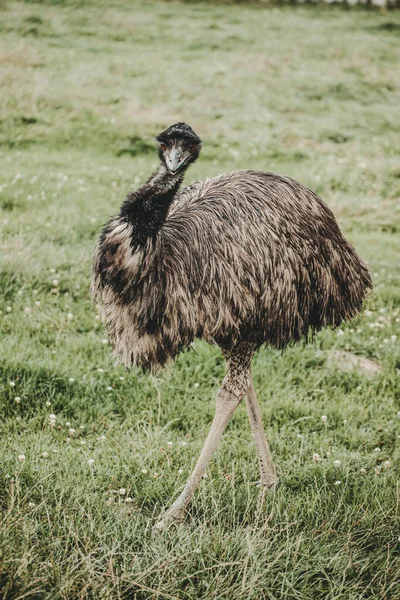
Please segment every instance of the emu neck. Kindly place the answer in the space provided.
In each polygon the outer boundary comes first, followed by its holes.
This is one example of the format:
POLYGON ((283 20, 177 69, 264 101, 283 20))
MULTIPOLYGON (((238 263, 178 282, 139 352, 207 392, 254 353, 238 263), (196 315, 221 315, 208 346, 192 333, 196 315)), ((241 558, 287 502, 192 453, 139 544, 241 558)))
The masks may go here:
POLYGON ((152 237, 157 233, 164 223, 167 217, 169 209, 173 200, 177 193, 184 177, 184 169, 176 174, 170 174, 163 164, 160 167, 140 189, 129 194, 121 207, 120 215, 134 226, 134 245, 141 245, 145 243, 148 238, 152 237))

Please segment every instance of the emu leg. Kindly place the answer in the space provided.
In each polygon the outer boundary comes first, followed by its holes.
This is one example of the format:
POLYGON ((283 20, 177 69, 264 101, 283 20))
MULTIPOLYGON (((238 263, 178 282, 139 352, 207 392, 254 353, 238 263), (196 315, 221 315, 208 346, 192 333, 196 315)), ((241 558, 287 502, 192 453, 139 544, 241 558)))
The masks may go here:
POLYGON ((223 383, 218 393, 216 400, 216 409, 214 418, 207 438, 195 467, 187 482, 183 491, 168 510, 162 515, 162 519, 155 526, 156 531, 162 529, 167 522, 175 519, 178 520, 182 518, 186 507, 192 498, 195 491, 198 486, 205 471, 228 423, 233 413, 239 404, 244 394, 245 388, 243 388, 243 393, 238 395, 228 391, 223 383))
POLYGON ((251 373, 250 371, 249 383, 246 395, 246 404, 249 416, 250 423, 254 440, 256 444, 257 452, 259 457, 261 486, 271 488, 275 488, 278 481, 265 433, 260 410, 256 395, 251 373))

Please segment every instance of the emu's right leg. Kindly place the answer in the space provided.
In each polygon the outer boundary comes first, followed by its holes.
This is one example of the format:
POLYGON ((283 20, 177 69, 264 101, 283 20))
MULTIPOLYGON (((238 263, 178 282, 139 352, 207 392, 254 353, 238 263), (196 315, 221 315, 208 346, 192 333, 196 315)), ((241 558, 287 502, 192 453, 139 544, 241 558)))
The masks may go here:
POLYGON ((169 521, 182 519, 186 508, 194 494, 228 423, 230 419, 246 392, 249 381, 248 361, 244 361, 240 358, 236 359, 233 358, 228 361, 228 371, 218 392, 216 400, 216 409, 214 418, 208 435, 196 465, 183 490, 179 496, 167 511, 162 515, 161 520, 155 526, 155 530, 161 530, 169 521))
POLYGON ((265 433, 260 410, 256 395, 251 373, 250 371, 249 376, 249 383, 246 398, 246 404, 253 436, 256 445, 260 466, 260 481, 262 486, 269 488, 275 488, 278 481, 265 433))

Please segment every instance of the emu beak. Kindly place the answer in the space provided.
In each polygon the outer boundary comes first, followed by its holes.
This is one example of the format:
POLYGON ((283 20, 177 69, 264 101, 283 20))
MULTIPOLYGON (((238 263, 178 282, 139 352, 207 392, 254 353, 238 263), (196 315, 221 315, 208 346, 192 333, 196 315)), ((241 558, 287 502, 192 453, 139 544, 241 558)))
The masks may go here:
POLYGON ((177 172, 184 162, 185 158, 184 158, 180 149, 172 147, 165 155, 165 159, 168 170, 173 174, 173 173, 177 172))

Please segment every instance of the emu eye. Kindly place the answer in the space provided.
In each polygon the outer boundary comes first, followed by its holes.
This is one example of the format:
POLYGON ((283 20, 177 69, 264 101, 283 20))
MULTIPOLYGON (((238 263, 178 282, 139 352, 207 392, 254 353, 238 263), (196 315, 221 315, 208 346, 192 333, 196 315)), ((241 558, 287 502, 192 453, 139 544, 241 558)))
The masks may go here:
POLYGON ((161 150, 164 151, 166 150, 167 146, 163 143, 161 143, 160 146, 161 150))
POLYGON ((195 144, 190 147, 190 151, 194 151, 197 147, 197 145, 195 144))

